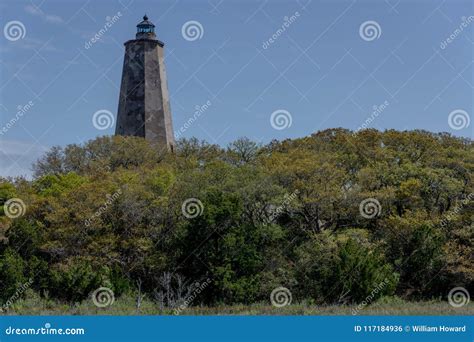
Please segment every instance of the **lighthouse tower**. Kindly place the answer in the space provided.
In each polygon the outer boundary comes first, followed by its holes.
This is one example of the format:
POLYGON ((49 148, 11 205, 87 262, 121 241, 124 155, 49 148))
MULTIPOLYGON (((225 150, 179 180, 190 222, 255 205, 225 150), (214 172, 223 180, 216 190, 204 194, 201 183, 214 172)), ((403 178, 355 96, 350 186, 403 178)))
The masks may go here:
POLYGON ((161 149, 174 150, 174 139, 166 73, 164 62, 164 43, 157 39, 155 33, 155 26, 145 14, 142 21, 137 26, 136 39, 125 42, 125 51, 115 135, 127 135, 143 137, 161 149))

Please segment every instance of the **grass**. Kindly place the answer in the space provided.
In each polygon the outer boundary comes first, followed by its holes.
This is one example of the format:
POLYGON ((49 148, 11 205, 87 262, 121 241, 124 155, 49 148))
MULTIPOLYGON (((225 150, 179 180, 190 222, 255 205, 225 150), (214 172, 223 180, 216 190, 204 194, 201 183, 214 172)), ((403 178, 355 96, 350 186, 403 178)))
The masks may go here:
MULTIPOLYGON (((375 303, 366 306, 359 310, 357 305, 339 305, 319 306, 301 303, 292 304, 278 309, 266 303, 247 305, 241 305, 206 307, 198 306, 186 308, 179 312, 180 315, 352 315, 354 311, 358 315, 474 315, 474 304, 470 303, 459 308, 452 307, 448 302, 440 301, 406 301, 396 297, 382 299, 375 303)), ((169 308, 161 310, 157 304, 144 298, 139 311, 136 308, 135 299, 130 296, 123 296, 115 300, 112 305, 104 308, 98 308, 89 300, 74 304, 66 304, 42 298, 33 293, 28 293, 26 298, 17 300, 5 314, 10 315, 174 315, 175 311, 169 308)))

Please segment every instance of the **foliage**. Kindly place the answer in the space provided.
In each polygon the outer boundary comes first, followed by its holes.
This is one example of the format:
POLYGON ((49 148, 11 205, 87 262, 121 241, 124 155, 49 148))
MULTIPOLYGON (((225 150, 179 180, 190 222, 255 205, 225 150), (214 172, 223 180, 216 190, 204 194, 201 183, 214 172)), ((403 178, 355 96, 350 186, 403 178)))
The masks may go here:
POLYGON ((195 139, 179 140, 174 153, 159 153, 145 139, 130 137, 101 137, 83 144, 55 147, 34 165, 34 180, 0 179, 0 297, 5 302, 28 278, 35 280, 30 289, 45 299, 72 303, 82 301, 101 285, 111 288, 116 296, 136 294, 138 308, 145 298, 158 298, 162 305, 183 301, 183 296, 192 298, 190 305, 222 305, 268 302, 273 289, 284 285, 292 292, 293 301, 323 304, 359 303, 395 294, 405 299, 445 298, 451 287, 460 286, 472 291, 474 282, 474 266, 472 261, 474 192, 472 177, 474 166, 473 144, 470 140, 422 131, 407 132, 366 130, 355 133, 342 129, 331 129, 300 139, 271 142, 263 147, 243 137, 224 148, 195 139), (5 215, 3 203, 14 197, 22 199, 28 208, 22 217, 13 219, 5 215), (372 218, 361 216, 359 204, 368 197, 377 200, 381 210, 372 218), (182 285, 201 283, 207 279, 206 288, 197 295, 182 285), (191 198, 197 205, 195 215, 185 215, 183 206, 191 198), (164 287, 163 274, 173 280, 164 287), (173 292, 175 300, 165 300, 173 292))

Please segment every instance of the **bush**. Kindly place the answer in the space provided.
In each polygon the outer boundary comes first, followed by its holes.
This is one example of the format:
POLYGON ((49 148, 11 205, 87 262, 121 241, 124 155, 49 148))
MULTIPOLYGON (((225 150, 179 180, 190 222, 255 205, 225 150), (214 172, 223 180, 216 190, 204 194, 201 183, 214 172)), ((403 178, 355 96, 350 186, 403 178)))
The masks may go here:
POLYGON ((320 303, 358 303, 370 296, 373 300, 384 295, 391 295, 394 291, 398 278, 389 264, 385 262, 382 256, 374 250, 363 246, 350 237, 345 242, 337 241, 335 237, 323 233, 302 246, 297 252, 298 259, 297 266, 297 289, 298 297, 303 298, 309 296, 320 303))
POLYGON ((50 281, 49 287, 50 293, 53 297, 72 302, 80 301, 88 297, 90 293, 101 286, 106 274, 105 270, 98 265, 93 265, 90 259, 78 257, 67 259, 66 263, 57 264, 53 265, 49 273, 50 281))
POLYGON ((446 257, 444 251, 445 238, 444 234, 440 228, 434 226, 429 222, 420 219, 416 217, 409 217, 405 218, 391 218, 386 224, 385 235, 386 233, 387 245, 386 252, 389 259, 400 274, 400 282, 398 291, 402 295, 408 295, 420 298, 430 298, 434 296, 441 296, 443 292, 450 289, 441 287, 435 279, 439 275, 446 263, 446 257))
POLYGON ((24 274, 25 270, 25 262, 18 253, 11 248, 7 248, 4 252, 0 257, 0 299, 5 302, 16 293, 21 286, 26 283, 27 280, 24 274))

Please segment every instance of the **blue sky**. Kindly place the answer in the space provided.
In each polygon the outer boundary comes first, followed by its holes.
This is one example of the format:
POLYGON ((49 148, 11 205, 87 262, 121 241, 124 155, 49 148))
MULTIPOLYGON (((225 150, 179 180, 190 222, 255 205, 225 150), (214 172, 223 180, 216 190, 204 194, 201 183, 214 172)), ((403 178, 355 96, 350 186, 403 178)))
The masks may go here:
POLYGON ((362 126, 380 129, 422 129, 472 138, 474 130, 473 113, 473 52, 474 2, 470 0, 437 1, 433 0, 286 1, 214 0, 151 1, 125 0, 86 1, 32 0, 1 0, 0 5, 2 33, 0 40, 0 176, 29 175, 32 161, 51 146, 83 142, 101 135, 114 133, 114 124, 103 130, 95 128, 92 118, 97 111, 104 110, 116 115, 125 41, 134 38, 137 24, 145 12, 155 24, 158 38, 165 42, 168 81, 175 131, 183 126, 195 113, 196 107, 209 103, 208 108, 182 133, 184 137, 196 137, 224 146, 242 135, 263 143, 275 139, 302 137, 321 129, 340 127, 355 130, 362 126), (183 34, 183 25, 189 22, 197 27, 198 36, 183 34), (86 46, 95 34, 100 34, 100 40, 86 46), (272 113, 278 118, 283 121, 271 121, 272 113), (100 33, 108 23, 107 32, 100 33))

